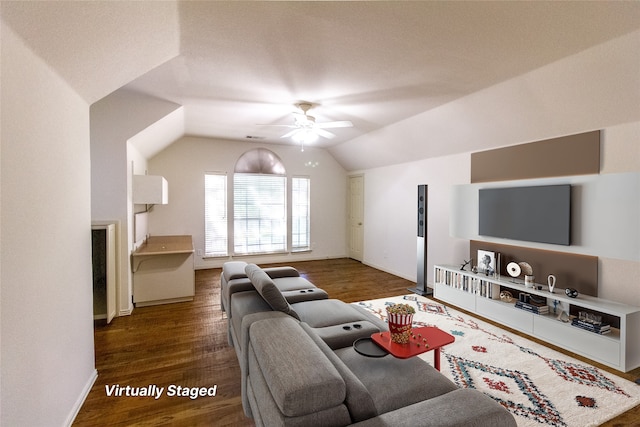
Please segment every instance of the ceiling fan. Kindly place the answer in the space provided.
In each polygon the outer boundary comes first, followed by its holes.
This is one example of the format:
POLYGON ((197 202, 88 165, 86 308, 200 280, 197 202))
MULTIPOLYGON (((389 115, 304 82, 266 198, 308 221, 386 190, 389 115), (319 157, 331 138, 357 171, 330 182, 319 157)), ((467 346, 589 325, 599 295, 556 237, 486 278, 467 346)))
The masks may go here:
POLYGON ((353 127, 352 122, 347 120, 343 121, 321 122, 317 123, 315 117, 308 114, 309 110, 314 106, 310 103, 306 102, 302 102, 295 105, 302 112, 294 112, 294 124, 290 125, 269 125, 272 126, 279 126, 293 129, 280 137, 287 138, 291 137, 294 141, 300 143, 304 150, 304 144, 315 142, 320 137, 328 139, 332 139, 337 135, 324 129, 353 127))

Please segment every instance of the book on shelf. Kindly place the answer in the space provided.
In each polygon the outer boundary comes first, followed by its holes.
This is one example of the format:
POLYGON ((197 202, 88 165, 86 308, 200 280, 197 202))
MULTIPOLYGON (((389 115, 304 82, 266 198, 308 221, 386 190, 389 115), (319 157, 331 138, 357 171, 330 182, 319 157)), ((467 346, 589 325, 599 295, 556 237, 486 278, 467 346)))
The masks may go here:
POLYGON ((585 330, 595 333, 602 334, 606 334, 611 332, 611 328, 609 324, 598 324, 580 320, 577 318, 572 319, 572 326, 578 327, 585 330))
POLYGON ((463 271, 453 271, 442 269, 435 267, 435 279, 436 283, 442 283, 452 288, 457 289, 491 299, 499 299, 500 291, 500 286, 492 280, 483 276, 473 274, 463 271))
POLYGON ((531 312, 537 314, 549 314, 549 307, 545 304, 531 303, 525 303, 521 301, 517 301, 515 304, 515 307, 523 310, 531 312))

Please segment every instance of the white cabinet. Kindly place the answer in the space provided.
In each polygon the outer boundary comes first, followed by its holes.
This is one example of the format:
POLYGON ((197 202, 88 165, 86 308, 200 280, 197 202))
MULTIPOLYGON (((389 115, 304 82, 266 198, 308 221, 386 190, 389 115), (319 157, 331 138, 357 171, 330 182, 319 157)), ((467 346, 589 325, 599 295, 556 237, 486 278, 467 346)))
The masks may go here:
POLYGON ((145 243, 132 254, 133 286, 133 296, 136 307, 179 302, 192 301, 195 293, 195 286, 194 263, 192 236, 150 236, 145 243))
POLYGON ((640 341, 637 337, 640 326, 640 308, 581 294, 575 299, 565 295, 565 290, 556 288, 554 293, 550 293, 545 285, 542 289, 524 287, 523 281, 509 278, 496 278, 461 270, 455 266, 438 265, 434 267, 434 297, 552 344, 624 372, 640 367, 640 341), (613 320, 610 333, 603 335, 581 329, 557 318, 560 311, 554 314, 554 310, 568 310, 572 313, 583 311, 604 315, 613 320), (536 314, 514 307, 520 293, 546 298, 549 314, 536 314), (500 291, 508 290, 514 297, 514 301, 508 302, 500 300, 500 291))
POLYGON ((168 204, 168 184, 165 178, 161 176, 149 175, 133 175, 133 204, 168 204))
POLYGON ((500 304, 493 300, 489 300, 485 298, 477 298, 476 303, 476 308, 475 312, 485 317, 490 318, 494 321, 508 325, 513 328, 531 335, 534 330, 534 320, 532 314, 522 310, 514 310, 513 304, 500 304))

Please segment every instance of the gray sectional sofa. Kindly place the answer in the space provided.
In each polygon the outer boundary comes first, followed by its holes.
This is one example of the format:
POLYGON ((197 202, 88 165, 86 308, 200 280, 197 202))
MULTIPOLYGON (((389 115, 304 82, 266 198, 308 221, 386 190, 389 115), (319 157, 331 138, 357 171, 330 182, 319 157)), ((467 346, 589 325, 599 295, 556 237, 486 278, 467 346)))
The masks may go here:
POLYGON ((398 359, 390 355, 376 358, 361 355, 353 347, 353 341, 387 329, 387 324, 360 307, 329 298, 326 293, 303 278, 292 267, 264 269, 252 264, 233 262, 224 265, 221 278, 222 304, 229 321, 229 342, 234 346, 241 368, 243 412, 259 426, 440 426, 516 426, 513 416, 493 399, 475 390, 461 389, 420 358, 398 359))

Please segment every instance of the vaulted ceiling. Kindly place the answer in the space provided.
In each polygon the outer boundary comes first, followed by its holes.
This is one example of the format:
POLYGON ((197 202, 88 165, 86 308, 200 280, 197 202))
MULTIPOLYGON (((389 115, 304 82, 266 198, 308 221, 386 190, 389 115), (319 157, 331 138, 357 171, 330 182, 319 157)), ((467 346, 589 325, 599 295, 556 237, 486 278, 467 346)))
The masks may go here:
POLYGON ((315 105, 311 112, 318 122, 350 119, 354 127, 335 129, 335 139, 321 139, 316 145, 323 147, 335 146, 540 67, 640 28, 639 2, 579 1, 492 1, 288 2, 183 1, 175 2, 2 2, 3 19, 91 104, 115 90, 136 91, 183 106, 185 134, 244 141, 248 138, 265 143, 292 144, 290 140, 281 138, 287 128, 266 125, 291 125, 295 102, 308 101, 315 105))

